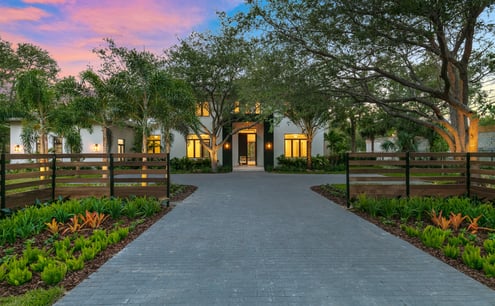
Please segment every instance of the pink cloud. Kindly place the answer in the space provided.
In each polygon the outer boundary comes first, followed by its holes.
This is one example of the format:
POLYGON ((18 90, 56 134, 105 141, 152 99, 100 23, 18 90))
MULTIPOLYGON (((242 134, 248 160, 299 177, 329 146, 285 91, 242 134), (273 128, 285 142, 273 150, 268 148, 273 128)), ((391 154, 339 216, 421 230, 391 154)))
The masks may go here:
POLYGON ((18 8, 0 7, 1 14, 0 15, 0 23, 6 23, 20 21, 37 21, 44 17, 50 16, 49 14, 42 10, 38 8, 32 7, 22 8, 18 8))
POLYGON ((83 1, 69 0, 22 0, 27 4, 45 4, 54 6, 56 10, 50 15, 41 9, 30 7, 24 9, 6 8, 1 8, 0 24, 4 23, 0 32, 1 37, 15 44, 19 42, 30 42, 48 51, 62 69, 60 76, 76 75, 90 65, 98 67, 99 63, 98 59, 92 51, 95 47, 106 46, 102 38, 112 38, 118 46, 147 50, 161 55, 163 50, 178 42, 176 37, 185 37, 197 27, 210 19, 215 19, 215 10, 227 10, 240 4, 243 0, 218 0, 214 1, 194 0, 128 0, 124 1, 106 0, 87 0, 83 1), (19 24, 23 21, 32 21, 28 23, 19 24), (10 34, 11 39, 4 34, 10 34))
POLYGON ((67 0, 23 0, 24 3, 33 4, 63 4, 67 2, 67 0))
POLYGON ((131 34, 137 36, 142 33, 163 32, 175 33, 184 31, 203 21, 206 17, 203 11, 196 6, 178 5, 174 7, 171 0, 164 2, 148 0, 143 0, 136 3, 129 2, 101 1, 97 4, 69 8, 70 20, 87 27, 96 33, 105 36, 114 35, 123 36, 131 34))

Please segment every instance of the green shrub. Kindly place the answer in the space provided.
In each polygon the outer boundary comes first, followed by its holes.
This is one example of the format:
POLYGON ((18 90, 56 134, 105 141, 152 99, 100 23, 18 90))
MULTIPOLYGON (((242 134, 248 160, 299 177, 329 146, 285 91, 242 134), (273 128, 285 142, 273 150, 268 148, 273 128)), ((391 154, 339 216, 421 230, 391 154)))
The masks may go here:
POLYGON ((482 268, 484 272, 487 277, 495 277, 495 264, 491 264, 487 262, 483 262, 482 267, 482 268))
POLYGON ((117 198, 110 198, 106 200, 105 201, 105 213, 111 216, 112 219, 118 219, 122 215, 123 205, 122 200, 117 198))
POLYGON ((459 246, 447 244, 443 249, 444 255, 450 258, 451 258, 455 259, 459 257, 460 254, 460 250, 459 246))
POLYGON ((73 257, 67 260, 66 263, 67 267, 69 271, 75 271, 82 270, 84 267, 84 260, 81 255, 80 257, 77 258, 73 257))
POLYGON ((491 254, 495 254, 495 240, 490 239, 486 239, 483 243, 484 248, 487 253, 491 254))
POLYGON ((129 228, 127 227, 121 227, 123 228, 119 228, 115 231, 118 233, 120 240, 122 240, 128 236, 129 232, 129 228))
POLYGON ((479 270, 482 269, 483 265, 483 259, 480 254, 480 248, 469 244, 465 246, 464 251, 462 255, 462 259, 465 264, 470 268, 479 270))
POLYGON ((108 240, 109 244, 115 244, 121 241, 121 240, 120 236, 118 232, 114 231, 115 232, 111 232, 108 236, 108 240))
POLYGON ((429 225, 425 227, 420 236, 420 238, 422 242, 425 246, 437 249, 441 248, 446 238, 450 235, 450 231, 445 231, 443 230, 430 225, 429 225))
POLYGON ((80 257, 84 260, 82 261, 88 261, 94 259, 99 252, 99 249, 94 245, 90 247, 85 247, 81 249, 81 253, 80 257))
POLYGON ((7 273, 7 265, 4 263, 0 265, 0 282, 2 282, 4 280, 7 273))
POLYGON ((64 279, 67 272, 67 267, 65 264, 61 263, 51 263, 53 264, 48 264, 43 270, 41 273, 41 277, 42 281, 49 285, 53 285, 57 284, 64 279))
POLYGON ((6 276, 6 280, 8 284, 15 286, 19 286, 31 280, 32 278, 32 272, 27 269, 28 268, 19 268, 15 267, 17 268, 10 269, 6 276))
POLYGON ((48 252, 47 250, 36 248, 37 247, 33 248, 32 249, 31 244, 28 244, 24 250, 23 253, 23 257, 25 257, 27 259, 27 263, 30 264, 37 261, 39 256, 47 256, 48 252))
POLYGON ((30 265, 30 269, 36 272, 41 272, 47 265, 52 264, 56 261, 52 258, 47 256, 40 255, 39 257, 38 255, 38 260, 30 265))
POLYGON ((170 167, 172 171, 179 171, 196 172, 200 170, 203 172, 211 172, 211 162, 209 158, 199 159, 195 159, 185 157, 181 158, 172 158, 170 161, 170 167))
POLYGON ((484 261, 490 264, 495 264, 495 254, 488 254, 484 259, 484 261))
POLYGON ((74 241, 74 245, 73 247, 74 251, 79 251, 83 248, 89 246, 91 243, 92 242, 88 240, 82 236, 77 238, 74 241))
POLYGON ((129 218, 133 219, 137 217, 139 214, 140 209, 139 204, 137 201, 129 200, 131 201, 126 202, 123 208, 123 214, 129 218))
POLYGON ((406 232, 407 235, 411 237, 419 237, 421 232, 418 228, 410 226, 405 225, 401 225, 401 229, 406 232))
POLYGON ((462 233, 457 236, 450 236, 447 243, 453 246, 461 246, 465 245, 469 242, 467 238, 464 237, 464 233, 463 235, 462 233))

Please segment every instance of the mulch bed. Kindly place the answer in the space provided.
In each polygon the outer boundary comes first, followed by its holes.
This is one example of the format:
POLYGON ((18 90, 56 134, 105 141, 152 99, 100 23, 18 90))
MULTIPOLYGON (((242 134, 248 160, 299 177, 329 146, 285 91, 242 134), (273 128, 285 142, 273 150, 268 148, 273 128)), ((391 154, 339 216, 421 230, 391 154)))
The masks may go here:
MULTIPOLYGON (((81 271, 68 272, 64 280, 57 285, 62 287, 66 290, 70 290, 80 283, 112 257, 140 235, 156 222, 173 209, 174 205, 173 202, 179 202, 186 198, 196 190, 196 186, 187 185, 177 194, 172 197, 170 207, 163 207, 159 213, 150 218, 145 219, 143 223, 137 225, 133 231, 130 231, 128 236, 119 243, 109 246, 92 260, 85 263, 84 267, 81 271)), ((41 279, 38 273, 33 273, 33 279, 29 282, 20 286, 14 286, 8 285, 6 281, 0 282, 0 296, 4 297, 20 295, 30 290, 41 288, 50 288, 41 279)), ((31 245, 34 247, 42 248, 46 240, 50 238, 51 234, 46 231, 32 238, 35 242, 31 245)), ((24 241, 18 241, 13 245, 9 245, 8 248, 14 248, 16 254, 21 254, 24 247, 24 241)), ((109 231, 113 228, 114 220, 106 220, 100 228, 109 231)), ((119 219, 122 227, 129 226, 133 221, 126 218, 119 219)), ((87 231, 86 235, 91 234, 87 231)), ((2 252, 0 252, 0 257, 2 256, 2 252)))
MULTIPOLYGON (((384 224, 380 219, 374 218, 366 214, 349 208, 350 211, 371 223, 372 223, 393 235, 407 242, 442 261, 490 288, 495 290, 495 278, 490 278, 485 275, 483 271, 475 270, 468 267, 463 263, 461 258, 453 259, 445 256, 441 250, 434 249, 424 246, 422 242, 418 239, 407 235, 404 231, 400 229, 400 220, 391 220, 393 224, 384 224)), ((346 198, 338 196, 323 189, 319 186, 312 186, 312 190, 335 203, 347 208, 346 198)), ((479 233, 478 236, 484 235, 487 233, 479 233)))

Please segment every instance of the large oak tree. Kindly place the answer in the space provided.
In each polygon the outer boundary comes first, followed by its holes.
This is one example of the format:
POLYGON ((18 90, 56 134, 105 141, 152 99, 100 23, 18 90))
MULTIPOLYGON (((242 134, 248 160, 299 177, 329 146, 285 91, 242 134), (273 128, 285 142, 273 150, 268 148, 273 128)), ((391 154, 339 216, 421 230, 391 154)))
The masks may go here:
POLYGON ((338 78, 327 90, 336 94, 347 94, 357 101, 375 103, 394 116, 405 118, 434 130, 446 141, 452 152, 477 151, 478 115, 476 111, 472 85, 480 82, 486 73, 487 51, 493 44, 492 27, 485 15, 489 13, 495 4, 492 0, 465 0, 459 1, 437 0, 358 0, 352 1, 340 0, 324 2, 313 0, 296 1, 288 0, 275 0, 267 2, 250 1, 251 10, 237 20, 255 25, 276 43, 289 43, 294 47, 313 56, 315 62, 325 65, 331 63, 340 67, 338 78))

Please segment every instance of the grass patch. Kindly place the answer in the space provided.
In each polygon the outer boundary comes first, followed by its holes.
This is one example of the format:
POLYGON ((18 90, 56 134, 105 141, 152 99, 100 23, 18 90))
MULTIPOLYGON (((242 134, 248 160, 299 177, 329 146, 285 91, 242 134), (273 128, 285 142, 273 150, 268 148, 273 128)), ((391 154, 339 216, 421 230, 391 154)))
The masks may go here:
POLYGON ((0 297, 0 305, 7 306, 24 306, 28 305, 37 306, 53 305, 56 301, 62 297, 64 293, 64 289, 60 287, 55 287, 48 289, 40 289, 32 290, 24 294, 19 296, 5 297, 0 297))

